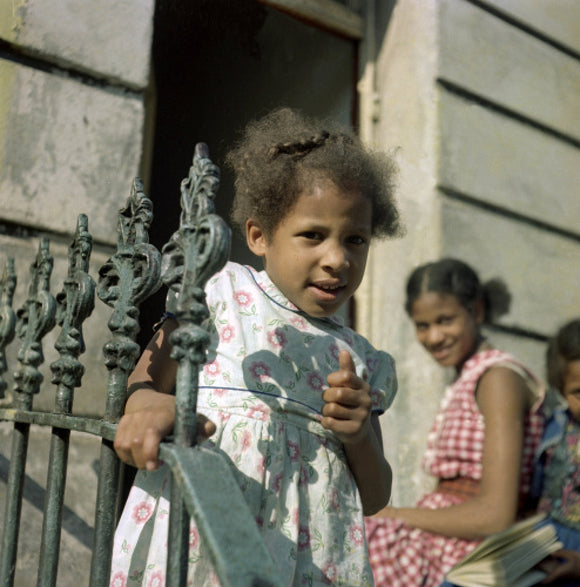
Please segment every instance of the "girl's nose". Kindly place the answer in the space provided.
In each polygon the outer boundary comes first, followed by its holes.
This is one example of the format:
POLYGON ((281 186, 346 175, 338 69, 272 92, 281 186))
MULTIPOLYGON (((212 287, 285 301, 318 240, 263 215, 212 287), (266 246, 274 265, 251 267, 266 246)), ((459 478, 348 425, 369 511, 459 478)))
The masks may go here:
POLYGON ((322 261, 323 266, 327 269, 334 272, 342 270, 348 265, 348 257, 347 252, 343 246, 337 243, 329 243, 325 249, 322 261))
POLYGON ((443 330, 436 326, 433 326, 428 329, 427 336, 427 343, 430 345, 436 345, 440 343, 444 340, 444 335, 443 330))

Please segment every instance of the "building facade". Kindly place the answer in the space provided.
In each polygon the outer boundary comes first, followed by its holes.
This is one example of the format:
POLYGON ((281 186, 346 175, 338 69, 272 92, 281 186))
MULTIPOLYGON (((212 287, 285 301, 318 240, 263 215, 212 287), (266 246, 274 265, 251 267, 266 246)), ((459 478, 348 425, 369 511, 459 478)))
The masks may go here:
MULTIPOLYGON (((194 0, 185 4, 174 0, 78 1, 0 0, 0 271, 8 256, 16 258, 18 282, 14 305, 17 309, 27 296, 28 272, 41 236, 49 236, 55 263, 53 281, 58 288, 66 275, 67 248, 79 213, 87 213, 94 240, 92 263, 96 270, 108 257, 116 241, 114 218, 129 194, 134 175, 142 177, 155 206, 151 242, 160 248, 179 224, 179 182, 187 174, 196 141, 208 142, 213 160, 221 166, 226 151, 247 121, 283 104, 352 124, 368 144, 391 152, 399 164, 398 199, 407 231, 405 237, 373 246, 366 275, 351 312, 354 327, 396 358, 400 392, 391 410, 382 417, 385 450, 395 472, 394 505, 410 505, 430 483, 419 470, 427 432, 448 377, 416 343, 412 326, 403 309, 405 277, 415 265, 444 256, 458 256, 474 266, 484 279, 501 277, 513 296, 511 311, 487 334, 498 345, 515 353, 543 378, 545 339, 570 317, 579 316, 580 227, 580 5, 573 0, 244 0, 194 0)), ((103 408, 106 373, 102 363, 108 308, 100 303, 87 323, 86 375, 74 403, 77 414, 100 414, 103 408)), ((163 308, 162 293, 142 307, 143 342, 163 308)), ((224 168, 218 211, 227 219, 232 187, 231 174, 224 168)), ((234 240, 232 259, 253 264, 240 239, 234 240)), ((46 341, 45 381, 50 382, 49 370, 56 333, 46 341)), ((51 408, 54 400, 49 391, 35 399, 35 406, 51 408)), ((9 351, 14 362, 17 341, 9 351)))

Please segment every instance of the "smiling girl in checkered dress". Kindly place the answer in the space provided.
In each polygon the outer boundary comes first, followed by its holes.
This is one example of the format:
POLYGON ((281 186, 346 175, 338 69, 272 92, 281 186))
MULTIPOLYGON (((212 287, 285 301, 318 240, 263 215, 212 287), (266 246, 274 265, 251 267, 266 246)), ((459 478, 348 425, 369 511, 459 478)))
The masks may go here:
POLYGON ((418 267, 408 279, 406 309, 414 323, 418 340, 441 366, 453 368, 457 374, 453 384, 446 390, 429 436, 423 464, 424 469, 439 480, 436 489, 422 498, 414 508, 387 507, 365 522, 374 577, 377 587, 436 587, 442 583, 447 572, 485 537, 511 525, 521 513, 531 480, 534 453, 542 434, 543 420, 538 409, 543 397, 543 389, 538 380, 509 354, 493 348, 482 335, 481 326, 499 304, 492 304, 492 284, 482 285, 472 268, 458 260, 445 259, 418 267))

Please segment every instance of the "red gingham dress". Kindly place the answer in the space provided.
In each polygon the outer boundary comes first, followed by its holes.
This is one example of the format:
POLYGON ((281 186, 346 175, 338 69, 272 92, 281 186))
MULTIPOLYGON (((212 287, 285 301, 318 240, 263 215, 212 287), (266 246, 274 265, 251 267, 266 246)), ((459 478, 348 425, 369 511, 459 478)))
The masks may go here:
MULTIPOLYGON (((423 462, 425 471, 440 479, 467 478, 477 481, 481 480, 483 446, 485 431, 483 418, 475 400, 475 391, 477 383, 486 370, 493 366, 505 366, 513 369, 524 377, 537 398, 536 403, 525 418, 525 435, 521 475, 520 494, 525 495, 529 491, 533 466, 533 456, 543 433, 543 419, 538 410, 543 397, 543 388, 537 379, 510 355, 496 349, 479 352, 467 361, 459 377, 446 391, 428 439, 427 449, 423 462)), ((438 535, 408 526, 402 520, 387 518, 367 518, 365 523, 371 563, 376 587, 436 587, 442 583, 447 572, 476 546, 478 542, 438 535)), ((420 499, 415 507, 439 509, 462 503, 467 497, 440 492, 436 490, 420 499)))

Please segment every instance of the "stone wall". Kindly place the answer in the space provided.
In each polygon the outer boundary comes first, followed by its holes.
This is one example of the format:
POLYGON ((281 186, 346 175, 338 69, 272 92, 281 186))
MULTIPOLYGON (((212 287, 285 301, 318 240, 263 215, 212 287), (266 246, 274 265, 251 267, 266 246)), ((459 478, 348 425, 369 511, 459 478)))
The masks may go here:
MULTIPOLYGON (((29 268, 36 255, 41 237, 48 236, 54 263, 51 291, 55 296, 60 291, 67 273, 67 255, 80 213, 87 214, 94 242, 90 274, 97 280, 97 269, 106 261, 116 243, 116 213, 125 204, 134 176, 146 174, 146 124, 154 0, 104 0, 97 2, 62 1, 2 0, 0 4, 0 272, 9 257, 14 257, 18 281, 13 303, 16 311, 25 301, 30 280, 29 268)), ((58 585, 71 586, 88 584, 94 520, 99 443, 96 437, 73 432, 64 510, 58 585)), ((51 430, 32 427, 29 448, 15 585, 35 586, 51 430)), ((101 349, 110 336, 107 326, 110 309, 97 299, 95 310, 84 326, 87 349, 81 360, 86 367, 82 390, 77 392, 72 410, 78 414, 99 415, 103 414, 107 376, 101 349)), ((54 348, 58 327, 44 340, 44 385, 33 406, 40 410, 54 407, 54 386, 50 384, 50 364, 58 357, 54 348)), ((0 422, 0 531, 3 526, 12 424, 0 422)), ((9 401, 19 342, 17 338, 8 349, 7 397, 0 404, 9 401)))
MULTIPOLYGON (((29 279, 28 272, 41 236, 49 236, 55 263, 51 290, 59 291, 67 270, 67 249, 75 230, 78 215, 83 212, 89 216, 89 229, 94 239, 92 276, 107 258, 116 242, 116 218, 129 193, 133 177, 145 173, 146 164, 144 151, 154 0, 131 0, 120 3, 110 0, 94 3, 65 0, 61 2, 20 1, 0 3, 0 271, 9 255, 15 258, 18 282, 13 306, 18 309, 26 297, 29 279)), ((96 309, 85 325, 87 352, 83 358, 87 368, 83 384, 84 391, 78 394, 74 406, 75 413, 102 414, 106 377, 102 361, 102 346, 108 335, 106 325, 109 309, 97 300, 96 309)), ((56 358, 53 334, 45 342, 45 380, 50 380, 49 364, 56 358)), ((35 402, 35 407, 51 409, 53 402, 50 386, 35 402)), ((12 365, 18 346, 15 342, 8 352, 12 365)), ((10 372, 6 378, 11 389, 10 372)))

